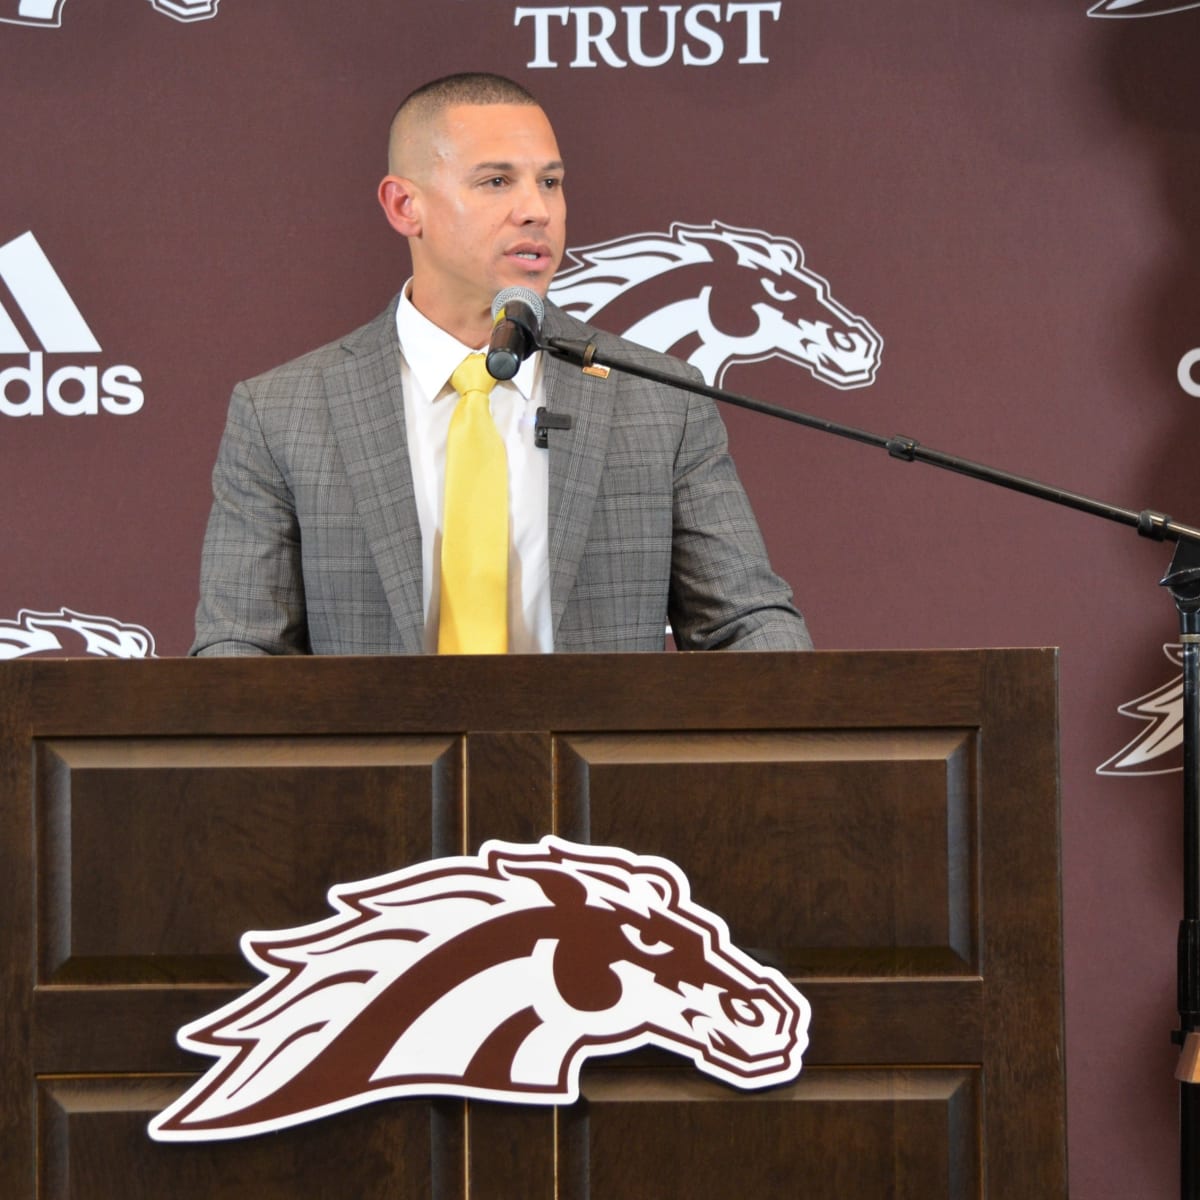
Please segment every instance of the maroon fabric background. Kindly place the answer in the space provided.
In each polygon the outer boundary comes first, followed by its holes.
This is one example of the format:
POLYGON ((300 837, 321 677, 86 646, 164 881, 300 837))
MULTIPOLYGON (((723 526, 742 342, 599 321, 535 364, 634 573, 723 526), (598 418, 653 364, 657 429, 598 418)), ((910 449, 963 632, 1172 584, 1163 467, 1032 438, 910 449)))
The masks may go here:
MULTIPOLYGON (((0 415, 0 455, 6 515, 0 527, 0 655, 38 649, 15 630, 66 609, 149 631, 159 656, 187 651, 212 463, 232 383, 344 332, 379 312, 406 277, 407 255, 374 203, 391 109, 410 87, 452 69, 497 69, 531 86, 552 115, 567 162, 571 247, 715 221, 795 241, 841 305, 873 326, 885 343, 873 384, 841 390, 781 357, 729 367, 725 386, 886 435, 895 433, 1135 509, 1154 507, 1195 525, 1200 518, 1194 463, 1200 371, 1180 382, 1179 361, 1200 343, 1200 8, 1157 15, 1145 0, 1120 19, 1091 19, 1086 0, 932 0, 900 5, 857 0, 782 0, 755 9, 684 4, 671 59, 658 67, 631 65, 623 9, 460 3, 108 0, 0 1, 0 251, 31 231, 102 350, 43 354, 46 375, 70 365, 135 368, 145 402, 135 413, 0 415), (577 35, 604 25, 617 25, 603 52, 577 35)), ((1178 676, 1162 648, 1178 638, 1174 606, 1157 583, 1172 553, 1129 530, 814 433, 730 412, 730 436, 778 568, 791 580, 821 648, 1061 645, 1062 764, 1070 1154, 1073 1194, 1092 1200, 1172 1194, 1176 1189, 1174 943, 1180 908, 1180 776, 1171 738, 1135 772, 1098 773, 1144 726, 1117 710, 1178 676)), ((39 335, 1 269, 0 304, 33 350, 39 335)), ((667 15, 655 6, 644 16, 642 58, 666 52, 667 15)), ((52 652, 97 650, 56 625, 41 644, 52 652)), ((18 408, 28 390, 10 374, 6 402, 18 408)), ((30 363, 20 352, 0 354, 0 373, 30 363)))

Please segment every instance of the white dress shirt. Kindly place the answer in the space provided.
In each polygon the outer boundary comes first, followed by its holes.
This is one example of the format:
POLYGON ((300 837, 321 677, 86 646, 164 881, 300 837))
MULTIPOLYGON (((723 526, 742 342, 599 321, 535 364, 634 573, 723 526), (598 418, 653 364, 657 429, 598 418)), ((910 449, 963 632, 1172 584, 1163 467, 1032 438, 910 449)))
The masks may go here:
MULTIPOLYGON (((509 487, 509 653, 551 652, 553 648, 548 553, 548 451, 535 447, 535 416, 543 395, 541 353, 535 353, 524 362, 513 380, 496 383, 490 395, 490 409, 506 447, 509 487)), ((440 563, 446 447, 449 425, 458 397, 448 380, 465 356, 484 348, 468 347, 424 317, 410 302, 406 283, 397 310, 405 420, 423 551, 424 648, 427 653, 437 653, 440 600, 440 563)))

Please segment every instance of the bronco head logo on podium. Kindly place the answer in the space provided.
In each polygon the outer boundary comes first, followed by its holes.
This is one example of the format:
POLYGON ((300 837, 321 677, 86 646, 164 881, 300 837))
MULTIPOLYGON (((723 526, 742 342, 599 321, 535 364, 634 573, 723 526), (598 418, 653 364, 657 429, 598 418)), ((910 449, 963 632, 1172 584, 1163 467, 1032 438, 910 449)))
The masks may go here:
POLYGON ((758 964, 730 944, 723 920, 691 902, 687 879, 672 862, 611 847, 584 846, 548 836, 535 846, 489 841, 477 856, 446 858, 330 890, 335 916, 303 928, 243 935, 242 951, 268 978, 236 1001, 179 1031, 180 1045, 219 1060, 195 1085, 150 1124, 150 1135, 161 1141, 214 1140, 277 1130, 386 1098, 439 1095, 535 1104, 566 1104, 578 1098, 580 1066, 589 1058, 655 1044, 688 1057, 706 1074, 739 1088, 761 1088, 791 1081, 800 1070, 810 1016, 809 1004, 778 971, 758 964))

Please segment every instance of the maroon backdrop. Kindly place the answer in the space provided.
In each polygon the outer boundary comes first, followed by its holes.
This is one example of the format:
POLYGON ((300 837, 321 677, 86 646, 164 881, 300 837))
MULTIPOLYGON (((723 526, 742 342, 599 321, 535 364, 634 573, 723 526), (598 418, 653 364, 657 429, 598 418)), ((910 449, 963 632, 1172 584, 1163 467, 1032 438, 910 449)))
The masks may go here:
MULTIPOLYGON (((887 6, 865 0, 783 0, 626 8, 475 0, 419 6, 374 0, 345 5, 266 0, 0 0, 0 383, 0 455, 8 515, 0 530, 0 658, 29 653, 183 654, 188 648, 211 465, 232 383, 359 325, 383 307, 405 277, 407 255, 374 203, 389 113, 410 87, 452 69, 498 69, 531 86, 551 112, 568 165, 569 245, 618 258, 632 279, 651 244, 672 240, 692 277, 709 270, 725 338, 799 312, 830 325, 848 363, 806 363, 787 345, 705 352, 728 387, 884 434, 896 433, 1132 508, 1154 507, 1196 524, 1194 412, 1200 392, 1200 8, 1138 0, 1089 6, 1089 0, 933 0, 887 6)), ((1175 1188, 1174 943, 1181 888, 1176 666, 1162 650, 1176 640, 1175 608, 1157 584, 1171 553, 1128 529, 737 411, 727 415, 736 454, 778 568, 792 581, 821 648, 1060 645, 1070 1148, 1073 1193, 1088 1198, 1170 1195, 1175 1188)), ((661 331, 675 276, 606 298, 597 323, 661 331)), ((685 354, 704 339, 679 327, 685 354)))

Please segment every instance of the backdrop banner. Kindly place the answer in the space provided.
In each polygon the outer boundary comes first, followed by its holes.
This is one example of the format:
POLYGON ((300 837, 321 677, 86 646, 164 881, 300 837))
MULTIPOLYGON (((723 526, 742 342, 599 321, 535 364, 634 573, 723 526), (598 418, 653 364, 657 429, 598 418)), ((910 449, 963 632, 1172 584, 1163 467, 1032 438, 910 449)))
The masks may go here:
MULTIPOLYGON (((0 461, 9 513, 0 530, 0 655, 178 656, 189 648, 212 465, 233 384, 351 330, 383 309, 407 277, 407 253, 375 203, 392 109, 416 85, 453 70, 497 70, 529 86, 551 114, 567 166, 568 253, 551 296, 599 325, 691 360, 712 383, 842 423, 923 443, 1133 509, 1152 508, 1194 525, 1200 518, 1195 459, 1200 354, 1200 4, 1157 0, 934 0, 895 6, 860 0, 775 0, 625 5, 475 0, 420 6, 361 0, 352 6, 267 0, 0 0, 0 91, 5 169, 0 174, 0 461)), ((1181 909, 1180 690, 1175 607, 1159 583, 1172 551, 1125 528, 734 409, 725 414, 737 460, 777 569, 792 582, 819 649, 1060 645, 1067 1049, 1072 1190, 1089 1200, 1171 1194, 1176 1186, 1175 932, 1181 909)))

